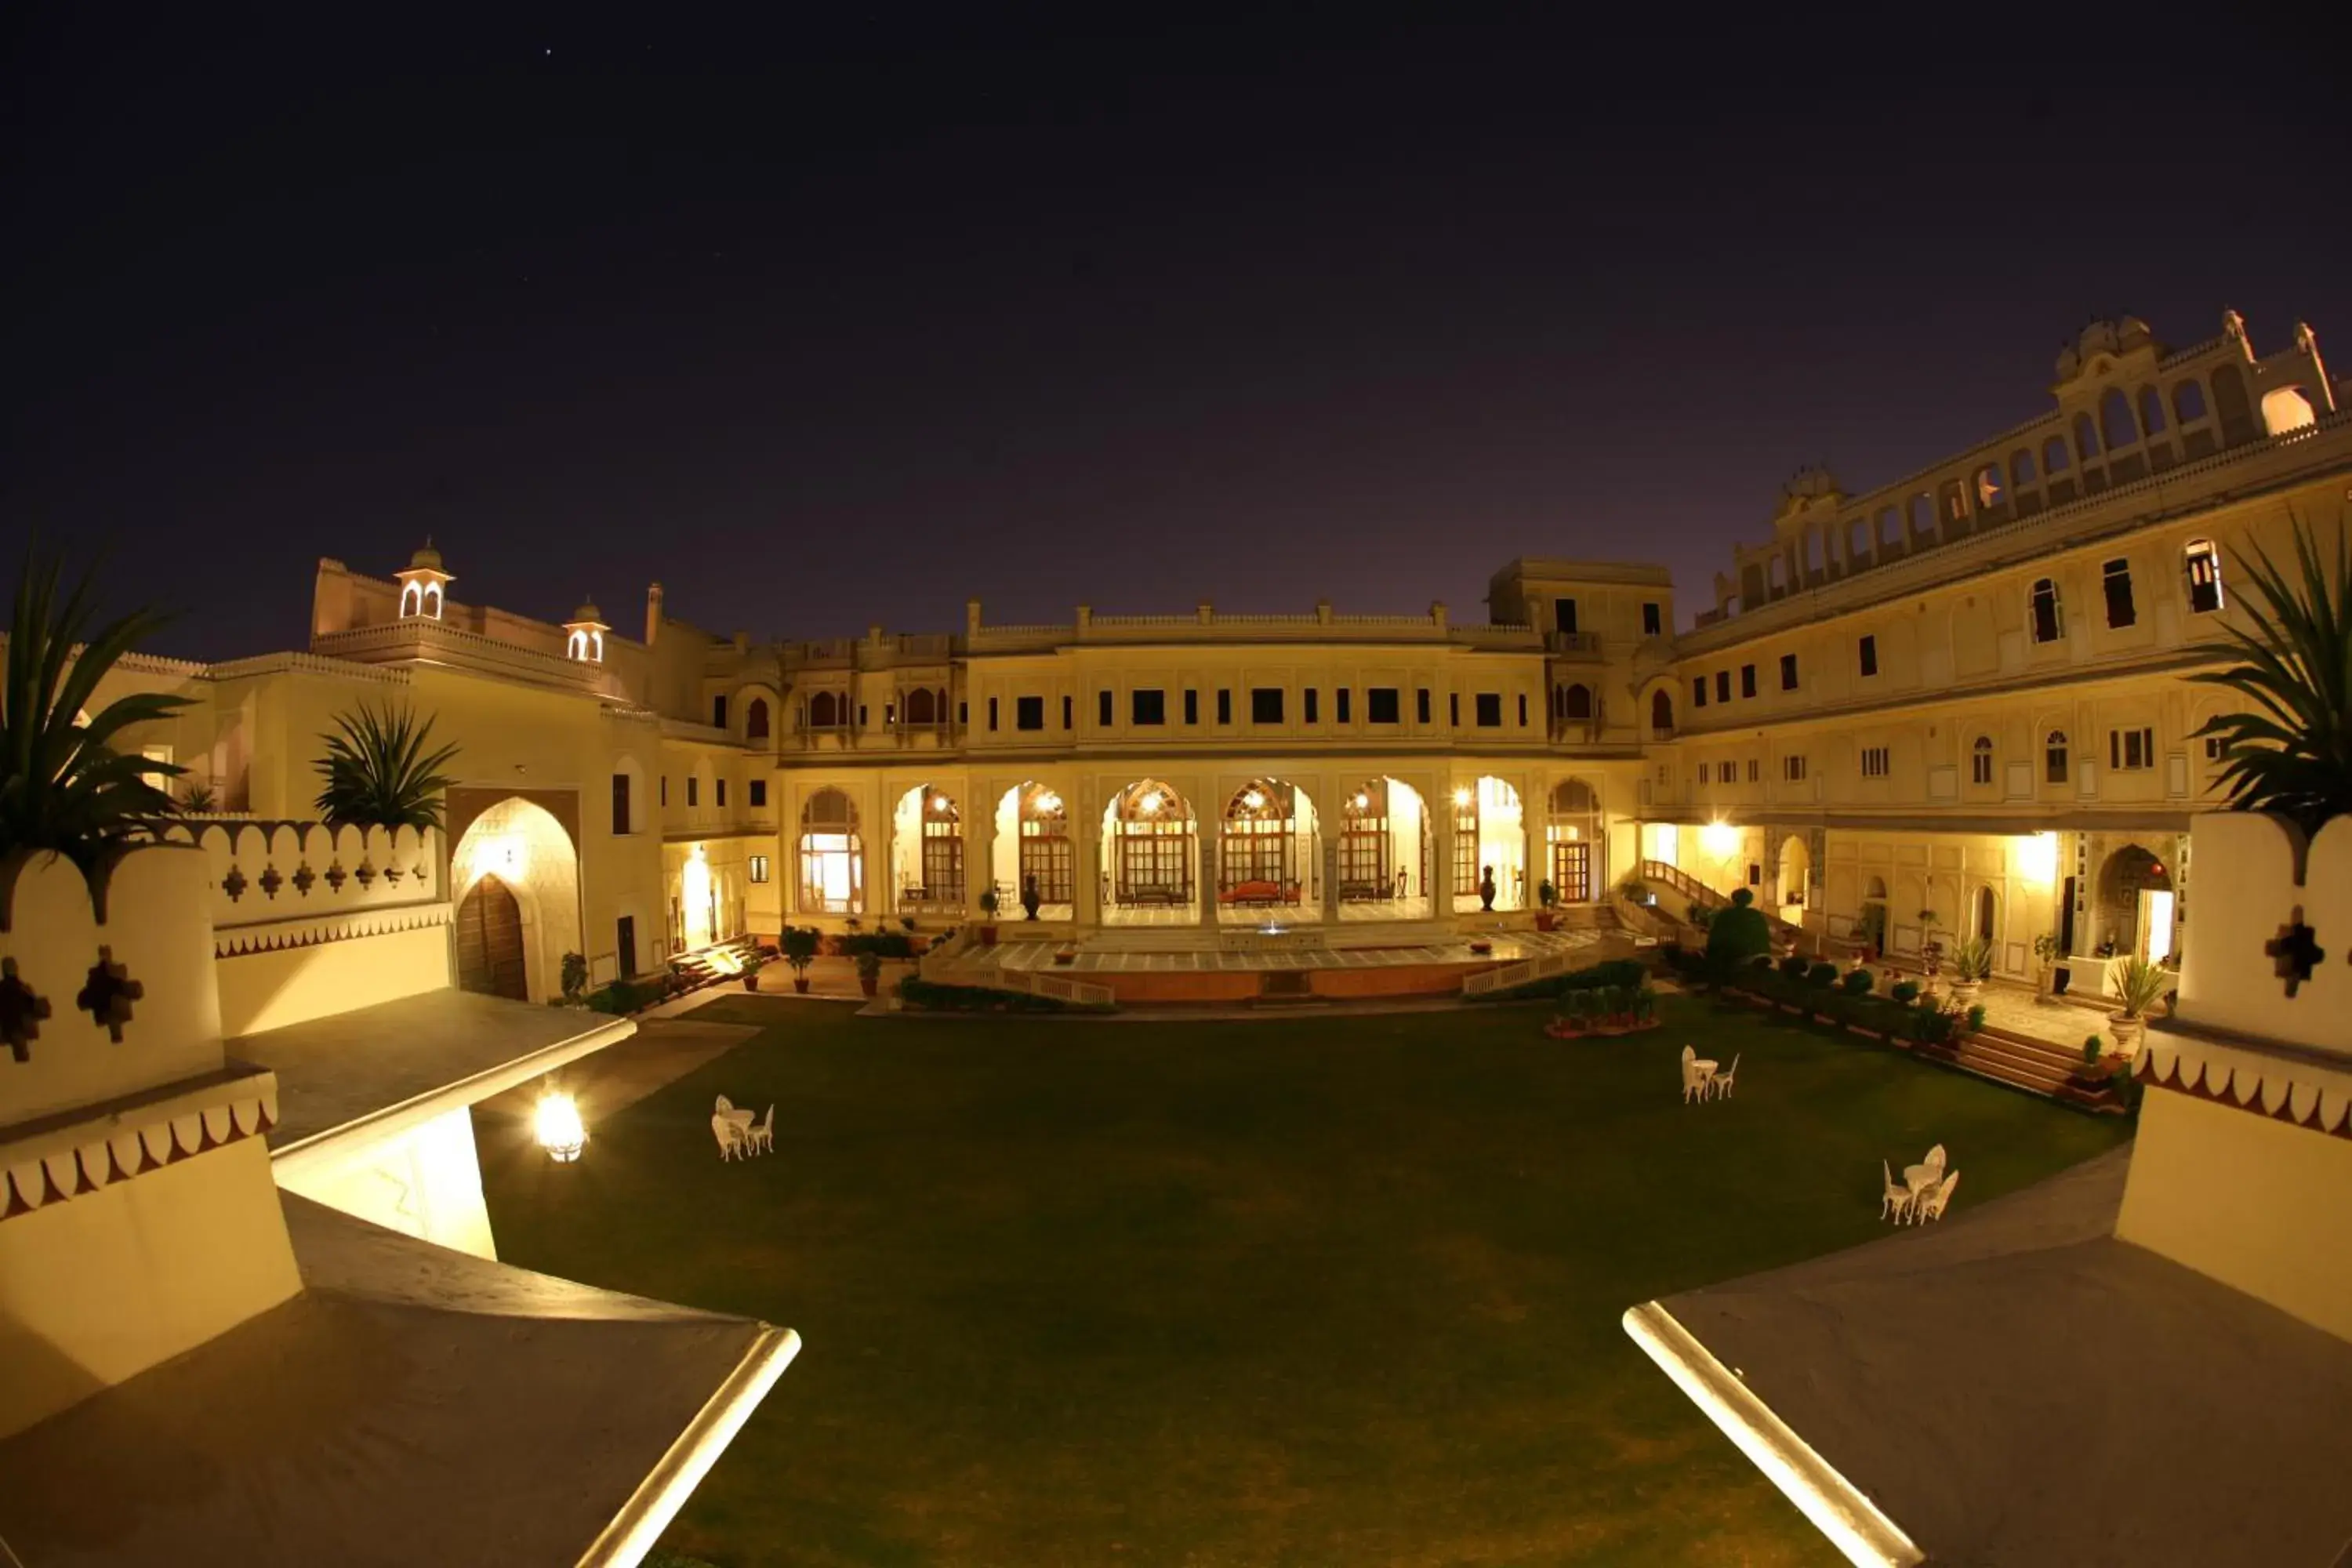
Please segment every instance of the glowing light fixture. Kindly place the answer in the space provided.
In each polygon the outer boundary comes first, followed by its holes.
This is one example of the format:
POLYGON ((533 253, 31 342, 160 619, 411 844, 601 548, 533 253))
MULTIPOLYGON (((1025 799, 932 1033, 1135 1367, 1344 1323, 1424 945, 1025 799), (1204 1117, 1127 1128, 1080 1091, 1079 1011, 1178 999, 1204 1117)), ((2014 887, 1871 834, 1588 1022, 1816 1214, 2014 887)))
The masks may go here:
POLYGON ((2058 835, 2053 832, 2042 832, 2019 838, 2016 854, 2020 874, 2039 886, 2050 886, 2055 883, 2058 862, 2058 835))
POLYGON ((1453 793, 1453 802, 1458 807, 1465 807, 1470 805, 1473 797, 1473 792, 1467 786, 1457 786, 1453 793))
POLYGON ((1163 797, 1157 790, 1146 794, 1139 802, 1139 808, 1147 814, 1158 813, 1163 803, 1163 797))
POLYGON ((1247 791, 1243 797, 1244 805, 1250 809, 1255 810, 1264 806, 1265 798, 1261 791, 1254 788, 1247 791))
POLYGON ((535 1105, 533 1121, 535 1140, 555 1163, 569 1163, 578 1160, 588 1136, 574 1100, 569 1095, 551 1089, 541 1096, 535 1105))
POLYGON ((1034 797, 1034 805, 1036 811, 1042 814, 1049 815, 1059 812, 1062 807, 1062 802, 1057 794, 1049 790, 1042 792, 1034 797))
POLYGON ((1367 793, 1360 792, 1354 797, 1354 805, 1360 810, 1369 808, 1369 796, 1367 793))
POLYGON ((933 795, 932 805, 935 810, 944 812, 950 808, 950 803, 948 797, 942 794, 933 795))
POLYGON ((1710 857, 1718 859, 1727 859, 1738 851, 1741 841, 1739 829, 1719 819, 1703 826, 1700 833, 1702 847, 1710 857))

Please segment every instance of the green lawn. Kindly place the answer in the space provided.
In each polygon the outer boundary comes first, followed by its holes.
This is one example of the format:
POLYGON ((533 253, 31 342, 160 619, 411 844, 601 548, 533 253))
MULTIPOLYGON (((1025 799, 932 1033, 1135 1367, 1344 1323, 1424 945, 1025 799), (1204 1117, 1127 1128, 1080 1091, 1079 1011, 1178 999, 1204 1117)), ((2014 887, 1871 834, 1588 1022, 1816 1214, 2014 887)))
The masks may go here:
POLYGON ((1811 1530, 1633 1347, 1618 1324, 1627 1305, 1886 1235, 1876 1220, 1881 1156, 1900 1164, 1941 1140, 1968 1178, 1954 1213, 2113 1146, 2125 1130, 1851 1038, 1668 997, 1663 1031, 1613 1041, 1553 1042, 1528 1008, 1235 1023, 856 1019, 845 1006, 742 997, 697 1014, 766 1025, 761 1036, 598 1127, 583 1162, 564 1170, 484 1128, 485 1185, 502 1256, 521 1266, 797 1328, 806 1347, 668 1534, 667 1548, 719 1564, 1817 1563, 1835 1559, 1811 1530), (777 1113, 777 1154, 740 1165, 719 1163, 707 1121, 718 1092, 777 1113), (1736 1100, 1685 1108, 1674 1058, 1685 1040, 1725 1060, 1745 1052, 1736 1100))

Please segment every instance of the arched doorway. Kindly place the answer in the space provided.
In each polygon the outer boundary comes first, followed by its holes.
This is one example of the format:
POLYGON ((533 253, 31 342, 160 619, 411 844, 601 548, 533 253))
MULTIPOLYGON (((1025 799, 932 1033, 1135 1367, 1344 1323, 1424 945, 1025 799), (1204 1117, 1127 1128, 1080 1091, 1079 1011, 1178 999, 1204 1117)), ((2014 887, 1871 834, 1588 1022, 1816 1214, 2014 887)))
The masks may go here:
POLYGON ((1546 828, 1549 876, 1562 903, 1588 903, 1599 898, 1606 886, 1605 843, 1598 796, 1583 780, 1562 780, 1550 793, 1546 828))
POLYGON ((537 1002, 562 995, 562 956, 576 951, 590 958, 592 976, 600 967, 609 975, 616 961, 613 954, 588 954, 581 926, 578 856, 570 835, 549 811, 533 802, 509 795, 476 816, 452 850, 450 884, 457 902, 456 969, 460 988, 537 1002))
POLYGON ((1216 869, 1220 921, 1252 925, 1273 916, 1292 921, 1320 919, 1321 891, 1318 836, 1312 800, 1296 786, 1276 779, 1259 777, 1231 795, 1222 816, 1216 869))
POLYGON ((1102 919, 1106 924, 1179 923, 1196 919, 1197 857, 1196 826, 1192 809, 1181 795, 1160 781, 1146 778, 1121 789, 1106 805, 1102 826, 1102 919))
POLYGON ((802 811, 799 847, 799 910, 808 914, 856 915, 864 914, 862 840, 856 805, 839 788, 821 788, 809 796, 802 811))
POLYGON ((1398 779, 1383 776, 1366 781, 1345 797, 1337 868, 1339 917, 1343 920, 1413 920, 1429 916, 1430 825, 1427 806, 1419 792, 1398 779))
POLYGON ((457 921, 458 984, 461 989, 528 1002, 529 996, 520 907, 512 891, 494 874, 480 877, 458 905, 457 921))
POLYGON ((1039 919, 1066 921, 1075 918, 1075 850, 1066 804, 1056 790, 1031 780, 1007 791, 997 803, 991 879, 1001 901, 1000 919, 1012 918, 1023 890, 1034 878, 1040 900, 1039 919))
POLYGON ((1987 885, 1979 888, 1973 901, 1973 915, 1970 934, 1990 943, 1996 942, 1998 937, 1998 898, 1992 887, 1987 885))
POLYGON ((2168 868, 2151 851, 2137 844, 2127 844, 2110 854, 2097 877, 2095 918, 2098 957, 2138 956, 2156 963, 2170 953, 2174 905, 2173 884, 2168 868))
POLYGON ((1670 739, 1674 730, 1674 714, 1672 698, 1663 688, 1654 691, 1651 702, 1651 727, 1653 739, 1670 739))
POLYGON ((904 792, 894 808, 891 843, 892 883, 895 906, 901 914, 958 912, 965 900, 964 848, 959 806, 951 795, 936 786, 922 784, 904 792))
POLYGON ((1802 906, 1806 900, 1811 868, 1810 852, 1803 838, 1799 834, 1791 833, 1783 837, 1780 847, 1777 868, 1777 903, 1784 909, 1802 906))
POLYGON ((1456 786, 1452 796, 1454 822, 1452 864, 1454 912, 1478 912, 1484 906, 1479 886, 1486 876, 1492 876, 1496 892, 1493 907, 1496 911, 1524 910, 1528 894, 1523 810, 1519 793, 1507 781, 1487 774, 1468 784, 1456 786))

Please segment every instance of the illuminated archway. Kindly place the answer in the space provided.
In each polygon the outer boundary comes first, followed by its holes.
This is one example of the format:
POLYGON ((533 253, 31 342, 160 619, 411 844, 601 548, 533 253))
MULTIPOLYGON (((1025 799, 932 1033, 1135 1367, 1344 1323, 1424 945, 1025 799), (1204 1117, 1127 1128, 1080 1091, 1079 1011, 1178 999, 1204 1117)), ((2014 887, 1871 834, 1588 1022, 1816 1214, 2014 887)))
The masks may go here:
POLYGON ((2139 956, 2157 963, 2170 954, 2175 905, 2174 886, 2168 868, 2148 848, 2133 842, 2116 848, 2103 863, 2095 883, 2095 929, 2097 932, 2096 952, 2101 956, 2139 956))
POLYGON ((1603 897, 1607 888, 1606 841, 1599 799, 1590 785, 1580 779, 1562 780, 1551 792, 1546 821, 1547 874, 1562 903, 1590 902, 1603 897))
MULTIPOLYGON (((534 803, 510 795, 476 816, 452 852, 450 882, 460 928, 471 918, 488 933, 492 918, 506 919, 500 895, 511 899, 525 999, 539 1003, 562 995, 561 960, 567 952, 585 952, 581 925, 578 857, 569 834, 551 813, 534 803)), ((473 966, 474 989, 512 994, 503 978, 486 979, 478 961, 473 966)), ((460 968, 457 977, 464 985, 467 973, 460 968)))
POLYGON ((1271 917, 1288 921, 1319 920, 1322 892, 1317 815, 1309 796, 1286 781, 1268 777, 1255 779, 1228 798, 1220 822, 1216 875, 1220 921, 1255 924, 1271 917))
POLYGON ((865 910, 863 882, 863 847, 856 805, 843 791, 829 787, 813 793, 803 806, 799 841, 799 909, 803 914, 861 915, 865 910))
POLYGON ((1001 795, 995 810, 995 834, 989 875, 1000 900, 1000 919, 1016 918, 1015 911, 1026 912, 1020 900, 1023 890, 1034 882, 1040 902, 1038 919, 1045 921, 1068 921, 1075 918, 1076 860, 1066 806, 1058 792, 1036 781, 1025 781, 1001 795))
POLYGON ((1779 851, 1777 869, 1777 902, 1783 907, 1803 905, 1811 873, 1811 854, 1804 838, 1798 834, 1790 833, 1782 838, 1779 851))
POLYGON ((1338 856, 1338 895, 1341 920, 1424 920, 1431 912, 1429 898, 1431 827, 1428 809, 1421 794, 1404 782, 1384 776, 1368 780, 1348 794, 1342 802, 1342 826, 1338 856))
POLYGON ((893 812, 891 845, 892 893, 895 906, 901 913, 933 912, 950 913, 962 909, 966 893, 964 849, 960 806, 950 794, 931 784, 919 784, 902 793, 893 812))
POLYGON ((1526 909, 1531 890, 1527 874, 1524 814, 1518 792, 1505 780, 1486 774, 1471 784, 1457 785, 1453 792, 1452 868, 1454 913, 1478 912, 1485 906, 1480 884, 1491 876, 1495 893, 1492 908, 1496 912, 1526 909))
POLYGON ((1101 828, 1103 895, 1102 918, 1105 923, 1168 923, 1197 919, 1199 878, 1196 823, 1192 806, 1172 787, 1146 777, 1120 790, 1106 804, 1101 828))

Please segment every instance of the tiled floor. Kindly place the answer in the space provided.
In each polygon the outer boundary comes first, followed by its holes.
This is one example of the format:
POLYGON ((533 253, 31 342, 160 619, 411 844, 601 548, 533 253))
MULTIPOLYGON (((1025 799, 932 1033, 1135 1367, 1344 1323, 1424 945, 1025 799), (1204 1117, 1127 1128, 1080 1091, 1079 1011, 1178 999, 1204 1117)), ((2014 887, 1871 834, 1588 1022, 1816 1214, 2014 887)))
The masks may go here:
POLYGON ((2079 1048, 2085 1037, 2095 1033, 2112 1039, 2111 1017, 2105 1011, 2057 999, 2043 1005, 2021 988, 1990 985, 1979 994, 1979 1002, 1986 1007, 1989 1025, 2071 1048, 2079 1048))
POLYGON ((1081 945, 1072 964, 1055 964, 1055 943, 1002 941, 994 949, 971 949, 971 963, 1018 970, 1059 969, 1066 973, 1150 973, 1370 968, 1395 965, 1467 963, 1489 959, 1512 962, 1555 951, 1598 946, 1603 933, 1587 931, 1519 933, 1494 937, 1492 954, 1472 955, 1465 939, 1431 933, 1429 940, 1360 948, 1337 948, 1322 942, 1265 951, 1235 951, 1202 943, 1193 948, 1129 948, 1097 937, 1081 945))

